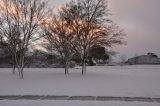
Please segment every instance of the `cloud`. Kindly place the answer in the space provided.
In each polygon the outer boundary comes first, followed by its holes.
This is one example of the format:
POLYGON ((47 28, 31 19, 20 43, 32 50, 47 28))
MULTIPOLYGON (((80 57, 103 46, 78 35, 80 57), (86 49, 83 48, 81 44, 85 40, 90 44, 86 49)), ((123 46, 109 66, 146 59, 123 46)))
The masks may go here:
POLYGON ((160 50, 159 45, 160 45, 159 41, 160 37, 160 29, 159 31, 160 25, 160 15, 159 11, 160 7, 159 8, 160 0, 110 0, 109 2, 109 6, 111 11, 114 15, 112 17, 120 26, 124 28, 127 35, 126 39, 128 43, 129 44, 125 47, 119 47, 117 48, 120 53, 128 55, 130 58, 131 54, 133 56, 135 53, 142 54, 149 52, 154 52, 160 55, 160 50))

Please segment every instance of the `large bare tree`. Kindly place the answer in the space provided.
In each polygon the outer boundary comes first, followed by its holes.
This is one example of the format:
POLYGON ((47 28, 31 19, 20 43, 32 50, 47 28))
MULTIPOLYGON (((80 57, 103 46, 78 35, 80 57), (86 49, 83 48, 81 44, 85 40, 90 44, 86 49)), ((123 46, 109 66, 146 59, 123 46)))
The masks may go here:
POLYGON ((4 37, 9 43, 11 47, 10 48, 12 52, 14 55, 14 59, 18 68, 20 77, 23 78, 23 72, 25 61, 26 52, 29 46, 32 42, 32 38, 33 39, 39 35, 38 33, 41 31, 41 24, 43 24, 46 19, 47 21, 47 14, 48 12, 46 8, 46 2, 44 2, 40 0, 0 0, 1 4, 0 7, 1 7, 0 11, 1 21, 1 35, 5 36, 4 37))
POLYGON ((76 42, 74 42, 76 51, 78 51, 80 55, 81 53, 82 65, 82 75, 86 73, 86 62, 88 55, 89 52, 92 47, 92 46, 97 45, 103 46, 107 48, 108 48, 112 47, 116 45, 123 44, 123 36, 125 35, 123 32, 123 30, 120 30, 118 26, 111 21, 108 17, 110 14, 107 7, 107 1, 105 0, 75 0, 68 3, 62 8, 61 13, 63 17, 67 22, 69 25, 70 29, 71 29, 75 32, 75 36, 76 42))

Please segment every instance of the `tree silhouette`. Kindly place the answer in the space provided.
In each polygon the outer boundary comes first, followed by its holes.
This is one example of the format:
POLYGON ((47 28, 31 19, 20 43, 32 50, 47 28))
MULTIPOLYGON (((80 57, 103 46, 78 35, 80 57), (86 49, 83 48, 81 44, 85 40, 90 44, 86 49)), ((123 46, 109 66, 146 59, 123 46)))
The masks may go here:
POLYGON ((88 56, 88 54, 90 50, 94 45, 98 45, 106 47, 113 47, 114 45, 123 44, 123 42, 122 40, 124 35, 123 30, 120 30, 118 26, 111 21, 108 17, 110 14, 107 8, 107 1, 105 0, 75 0, 68 3, 66 4, 60 11, 62 15, 71 29, 75 32, 75 39, 76 39, 74 43, 75 45, 75 49, 78 53, 79 52, 82 62, 82 74, 83 76, 86 72, 86 60, 88 56))
POLYGON ((0 9, 0 32, 3 37, 3 38, 7 40, 10 46, 10 51, 11 49, 13 56, 14 54, 14 61, 16 62, 17 68, 18 68, 20 77, 23 78, 23 71, 25 60, 26 52, 33 39, 39 35, 38 33, 40 32, 41 24, 43 24, 46 19, 47 13, 48 12, 46 8, 46 2, 44 2, 40 0, 1 0, 0 9))

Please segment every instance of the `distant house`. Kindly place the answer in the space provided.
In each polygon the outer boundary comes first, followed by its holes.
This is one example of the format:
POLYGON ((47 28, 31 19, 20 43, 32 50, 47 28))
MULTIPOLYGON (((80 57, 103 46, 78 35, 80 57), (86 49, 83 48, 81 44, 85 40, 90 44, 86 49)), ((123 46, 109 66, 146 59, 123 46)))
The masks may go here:
POLYGON ((135 64, 160 64, 160 58, 158 58, 158 56, 153 53, 148 53, 147 55, 143 55, 132 58, 128 59, 127 63, 130 64, 134 65, 135 64))

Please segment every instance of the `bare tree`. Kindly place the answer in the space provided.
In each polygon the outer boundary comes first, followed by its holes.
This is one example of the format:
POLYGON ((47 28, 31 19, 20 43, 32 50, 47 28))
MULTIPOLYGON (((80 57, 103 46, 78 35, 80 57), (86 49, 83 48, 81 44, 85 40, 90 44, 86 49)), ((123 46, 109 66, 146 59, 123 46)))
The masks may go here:
POLYGON ((60 56, 61 56, 64 61, 65 67, 65 74, 69 74, 68 70, 70 61, 75 53, 75 49, 73 49, 74 47, 73 43, 75 39, 74 40, 73 32, 68 26, 66 22, 61 15, 60 13, 58 16, 53 16, 51 20, 47 23, 45 27, 45 30, 46 34, 45 32, 46 37, 45 37, 48 41, 49 45, 53 50, 57 51, 60 56))
POLYGON ((122 40, 124 35, 123 30, 120 30, 118 26, 111 21, 108 17, 111 14, 108 12, 107 5, 107 1, 105 0, 74 0, 67 4, 62 8, 61 13, 69 25, 70 29, 71 29, 75 32, 75 36, 76 42, 74 43, 76 48, 75 49, 81 54, 82 64, 82 75, 86 73, 86 60, 89 52, 93 45, 98 45, 106 47, 112 47, 115 45, 122 44, 123 42, 122 40))
POLYGON ((19 72, 19 74, 23 79, 23 71, 25 62, 25 58, 26 52, 29 46, 32 42, 32 38, 33 39, 38 36, 38 32, 42 30, 39 29, 41 28, 41 24, 43 24, 47 17, 46 17, 47 15, 46 4, 47 3, 40 0, 1 0, 1 6, 0 4, 1 9, 1 13, 0 11, 1 16, 1 20, 3 24, 1 24, 1 32, 3 36, 4 34, 5 39, 8 40, 8 41, 11 46, 10 48, 14 55, 14 59, 18 68, 19 72), (12 48, 12 45, 14 45, 14 48, 12 48))
POLYGON ((12 55, 12 59, 13 69, 12 73, 15 74, 15 65, 16 63, 14 58, 15 58, 14 54, 16 54, 18 42, 19 37, 16 29, 16 25, 14 19, 11 17, 13 9, 12 11, 12 8, 13 6, 11 2, 8 0, 4 1, 6 0, 1 0, 0 3, 1 1, 0 8, 1 10, 0 15, 1 13, 0 22, 0 33, 1 39, 2 41, 7 43, 8 45, 6 47, 8 50, 12 55))

